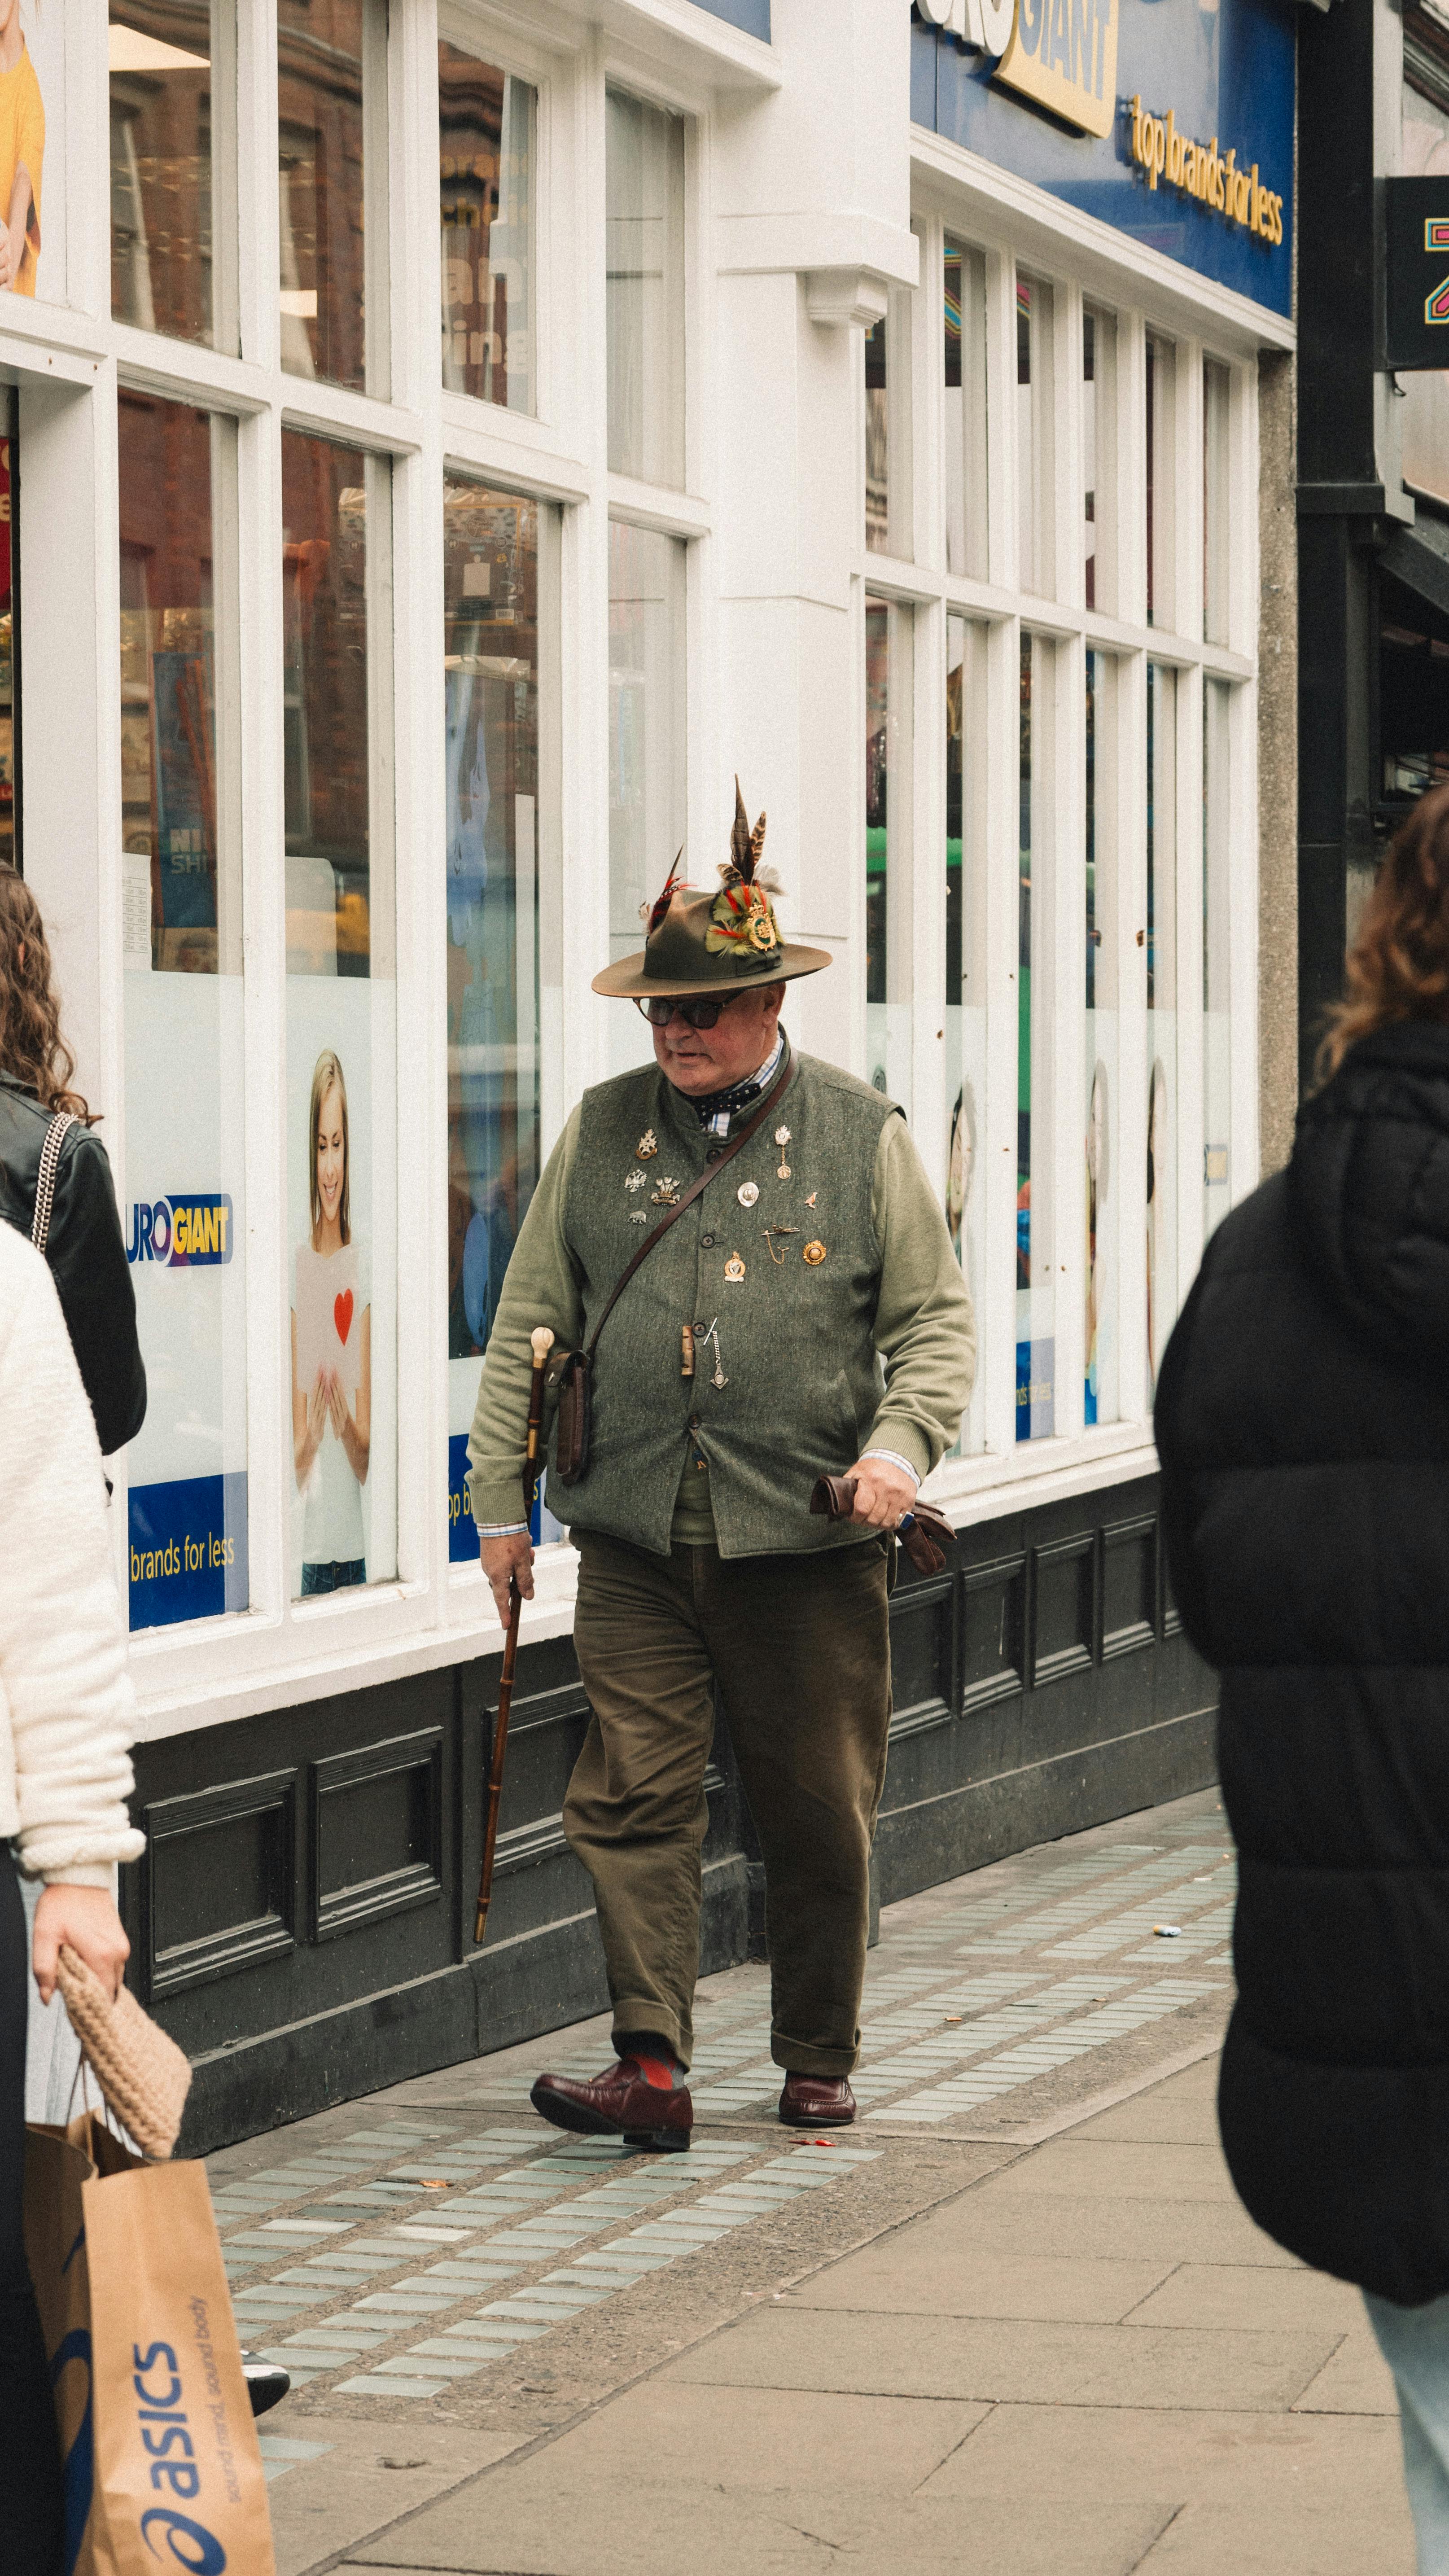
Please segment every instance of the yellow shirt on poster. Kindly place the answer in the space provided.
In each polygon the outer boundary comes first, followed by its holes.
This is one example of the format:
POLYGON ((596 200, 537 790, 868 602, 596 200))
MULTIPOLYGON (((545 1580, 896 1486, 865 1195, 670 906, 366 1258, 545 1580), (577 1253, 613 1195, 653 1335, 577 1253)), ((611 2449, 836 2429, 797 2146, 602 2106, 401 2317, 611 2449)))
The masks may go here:
POLYGON ((20 59, 11 72, 0 72, 0 221, 7 221, 17 171, 23 162, 32 190, 23 249, 13 283, 13 291, 34 297, 40 240, 40 212, 45 120, 41 89, 28 49, 23 47, 20 59))

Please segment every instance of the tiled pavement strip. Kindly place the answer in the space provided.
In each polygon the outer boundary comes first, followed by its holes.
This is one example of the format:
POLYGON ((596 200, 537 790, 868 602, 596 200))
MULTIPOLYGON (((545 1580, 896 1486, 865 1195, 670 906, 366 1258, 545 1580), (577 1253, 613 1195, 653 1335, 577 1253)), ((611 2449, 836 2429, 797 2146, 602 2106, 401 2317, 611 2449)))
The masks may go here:
MULTIPOLYGON (((858 2091, 865 2117, 852 2136, 800 2142, 749 2137, 749 2123, 769 2115, 781 2077, 769 2059, 762 1977, 720 1999, 694 2063, 695 2143, 688 2156, 635 2156, 616 2142, 559 2137, 527 2110, 527 2088, 537 2064, 592 2073, 601 2059, 597 2041, 580 2057, 545 2041, 492 2083, 485 2060, 470 2071, 469 2100, 483 2106, 483 2120, 379 2108, 327 2145, 213 2184, 242 2336, 335 2399, 404 2407, 505 2368, 554 2329, 663 2269, 825 2188, 844 2189, 899 2136, 936 2131, 985 2105, 1001 2105, 1055 2074, 1226 1992, 1224 1933, 1233 1877, 1214 1800, 1153 1818, 1152 1840, 1131 1839, 965 1878, 887 1911, 868 1970, 858 2091), (1179 1944, 1216 1951, 1181 1976, 1179 1944), (1097 1957, 1115 1964, 1054 1977, 1051 1967, 1097 1957), (1032 1951, 1035 1965, 995 1969, 988 1961, 1032 1951)), ((269 2474, 284 2475, 316 2446, 274 2447, 269 2474)))

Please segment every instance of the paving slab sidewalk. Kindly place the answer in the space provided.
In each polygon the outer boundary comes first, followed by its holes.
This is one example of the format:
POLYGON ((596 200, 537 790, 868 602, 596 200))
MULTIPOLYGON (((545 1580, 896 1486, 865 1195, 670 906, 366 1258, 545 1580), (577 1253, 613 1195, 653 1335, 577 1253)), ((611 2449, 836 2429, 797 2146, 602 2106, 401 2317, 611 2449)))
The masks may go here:
MULTIPOLYGON (((701 2126, 699 2151, 738 2160, 690 2183, 696 2156, 667 2159, 678 2198, 638 2241, 674 2250, 483 2373, 395 2403, 323 2372, 268 2419, 280 2455, 273 2498, 280 2576, 383 2570, 505 2576, 785 2576, 853 2562, 874 2576, 1133 2576, 1413 2576, 1392 2392, 1355 2292, 1300 2267, 1254 2228, 1236 2200, 1217 2145, 1213 2099, 1225 1988, 1207 2004, 1193 1992, 1166 2018, 1104 2037, 1089 2065, 1061 2058, 970 2112, 861 2122, 855 2162, 786 2138, 748 2102, 701 2126), (756 2213, 718 2237, 707 2214, 737 2204, 756 2213)), ((1206 1797, 1079 1837, 892 1910, 875 1968, 888 2020, 908 1961, 926 1947, 947 1977, 992 1966, 972 1925, 988 1898, 1027 1969, 1052 1964, 1021 1938, 1111 1950, 1107 1932, 1063 1925, 1060 1886, 1124 1890, 1164 1852, 1221 1837, 1221 1811, 1206 1797)), ((365 2106, 368 2115, 445 2122, 479 2086, 497 2122, 500 2073, 577 2052, 572 2032, 547 2045, 405 2085, 365 2106)), ((537 2317, 624 2241, 600 2231, 517 2300, 537 2317)), ((288 2148, 335 2155, 356 2106, 285 2133, 288 2148)), ((545 2189, 556 2142, 519 2128, 522 2175, 545 2189)), ((711 1984, 723 2019, 758 1972, 738 1971, 711 1984)), ((553 2201, 554 2225, 589 2207, 587 2188, 553 2201)), ((477 2203, 478 2189, 429 2205, 439 2219, 477 2203)), ((638 2158, 605 2191, 638 2190, 638 2158)))

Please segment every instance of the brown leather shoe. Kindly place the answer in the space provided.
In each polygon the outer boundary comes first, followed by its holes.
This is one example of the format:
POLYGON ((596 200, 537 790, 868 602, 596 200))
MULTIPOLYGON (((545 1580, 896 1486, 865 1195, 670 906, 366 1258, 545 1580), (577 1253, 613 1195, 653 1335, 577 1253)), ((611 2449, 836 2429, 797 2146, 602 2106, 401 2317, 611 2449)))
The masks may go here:
POLYGON ((568 2131, 592 2135, 622 2134, 626 2144, 661 2152, 687 2151, 691 2145, 692 2101, 688 2087, 682 2084, 669 2091, 649 2083, 637 2059, 625 2056, 592 2080, 577 2081, 545 2073, 536 2080, 529 2095, 532 2105, 546 2120, 568 2131))
POLYGON ((844 2079, 830 2079, 793 2071, 787 2075, 779 2101, 778 2116, 783 2124, 805 2127, 848 2125, 855 2122, 857 2107, 849 2082, 844 2079))

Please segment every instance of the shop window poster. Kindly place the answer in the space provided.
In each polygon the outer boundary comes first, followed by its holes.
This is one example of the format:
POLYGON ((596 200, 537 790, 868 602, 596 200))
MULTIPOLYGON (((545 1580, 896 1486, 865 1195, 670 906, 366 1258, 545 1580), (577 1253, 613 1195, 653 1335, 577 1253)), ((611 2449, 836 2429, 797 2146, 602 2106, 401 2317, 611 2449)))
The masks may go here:
POLYGON ((59 7, 40 7, 35 0, 0 0, 0 294, 10 292, 60 303, 65 300, 65 259, 63 158, 64 102, 64 30, 59 7))
POLYGON ((152 974, 147 967, 127 971, 126 1199, 122 1217, 148 1377, 148 1415, 127 1456, 130 1624, 133 1630, 211 1617, 248 1607, 245 1325, 241 979, 230 975, 152 974))
POLYGON ((396 1422, 391 1258, 380 1257, 397 1233, 389 1138, 394 990, 384 979, 295 975, 288 987, 288 1294, 290 1344, 289 1487, 291 1494, 290 1592, 304 1600, 391 1577, 396 1571, 396 1422))

